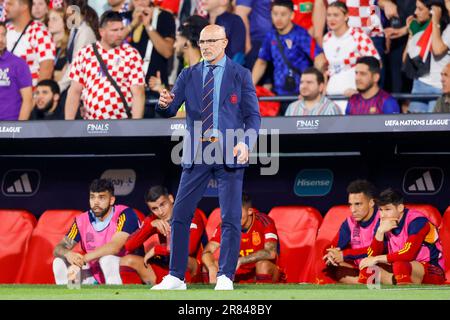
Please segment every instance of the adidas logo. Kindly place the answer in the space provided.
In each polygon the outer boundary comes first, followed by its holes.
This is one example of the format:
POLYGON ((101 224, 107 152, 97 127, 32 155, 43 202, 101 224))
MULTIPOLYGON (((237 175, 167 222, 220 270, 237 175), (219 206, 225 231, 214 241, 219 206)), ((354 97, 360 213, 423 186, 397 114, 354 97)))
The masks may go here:
POLYGON ((428 171, 423 174, 423 176, 416 180, 416 182, 408 187, 408 191, 428 191, 433 192, 436 190, 433 181, 431 177, 430 171, 428 171))
POLYGON ((438 193, 442 187, 444 178, 443 172, 441 168, 411 168, 406 172, 403 183, 403 191, 407 194, 420 194, 424 195, 426 194, 430 195, 438 193))
POLYGON ((13 185, 7 188, 7 193, 32 193, 32 190, 28 174, 24 174, 19 178, 21 179, 16 180, 13 185))
POLYGON ((4 175, 3 180, 2 187, 2 191, 5 196, 32 196, 38 191, 40 182, 40 173, 35 170, 10 170, 4 175))

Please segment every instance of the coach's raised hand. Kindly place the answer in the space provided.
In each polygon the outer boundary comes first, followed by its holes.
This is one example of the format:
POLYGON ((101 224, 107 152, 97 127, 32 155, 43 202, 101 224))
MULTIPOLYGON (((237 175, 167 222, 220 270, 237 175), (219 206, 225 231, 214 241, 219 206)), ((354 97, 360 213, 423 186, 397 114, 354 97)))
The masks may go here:
POLYGON ((174 95, 174 94, 170 92, 166 89, 165 89, 161 92, 159 100, 159 106, 164 109, 168 107, 173 101, 175 96, 174 95))

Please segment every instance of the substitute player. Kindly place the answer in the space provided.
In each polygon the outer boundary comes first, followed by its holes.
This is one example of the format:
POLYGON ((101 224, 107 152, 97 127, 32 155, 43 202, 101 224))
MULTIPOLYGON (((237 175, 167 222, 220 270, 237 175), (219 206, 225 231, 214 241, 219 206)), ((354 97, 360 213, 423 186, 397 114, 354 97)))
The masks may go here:
MULTIPOLYGON (((244 193, 242 197, 242 215, 241 222, 242 230, 241 235, 240 252, 234 282, 242 282, 246 283, 250 282, 265 283, 277 282, 284 278, 284 273, 277 265, 278 237, 276 228, 272 219, 266 215, 258 212, 252 208, 251 200, 248 195, 244 193)), ((220 247, 221 237, 221 225, 219 225, 212 236, 203 253, 202 258, 205 274, 204 280, 206 281, 209 276, 209 283, 216 283, 218 268, 218 261, 215 257, 214 253, 220 247)))
POLYGON ((444 260, 442 252, 442 246, 439 237, 437 227, 433 225, 425 215, 419 211, 405 208, 401 194, 389 188, 381 193, 377 201, 380 211, 380 223, 372 243, 368 250, 368 257, 362 260, 360 264, 361 270, 381 264, 389 264, 392 268, 391 272, 381 268, 381 284, 441 284, 445 282, 444 265, 444 260), (389 254, 383 254, 386 248, 389 254))
POLYGON ((323 258, 327 264, 326 272, 330 277, 341 283, 357 284, 359 276, 359 263, 363 258, 367 257, 367 250, 373 239, 375 231, 375 227, 379 220, 379 214, 376 207, 375 202, 377 191, 374 185, 366 180, 355 180, 347 187, 349 207, 352 215, 345 220, 342 224, 330 247, 326 248, 326 253, 323 258))
MULTIPOLYGON (((122 257, 120 265, 134 269, 138 274, 144 283, 151 284, 159 283, 169 272, 170 242, 170 223, 173 214, 174 198, 164 186, 152 186, 146 194, 145 201, 150 210, 153 214, 149 216, 144 220, 141 228, 131 235, 125 245, 125 249, 129 252, 133 252, 140 247, 154 234, 158 234, 160 244, 153 247, 145 254, 145 257, 133 254, 122 257)), ((190 226, 190 234, 188 266, 188 272, 186 272, 186 279, 191 279, 200 273, 200 254, 203 247, 202 240, 206 244, 205 226, 200 211, 196 210, 190 226)))
POLYGON ((110 180, 96 179, 90 184, 90 210, 76 217, 69 231, 61 242, 54 249, 53 271, 56 284, 67 284, 68 278, 78 272, 82 272, 81 277, 83 284, 122 284, 119 267, 120 257, 127 254, 123 247, 130 234, 138 228, 138 219, 133 209, 120 205, 115 205, 114 186, 110 180), (85 254, 77 253, 72 250, 79 241, 85 254), (88 269, 79 270, 86 264, 88 269))

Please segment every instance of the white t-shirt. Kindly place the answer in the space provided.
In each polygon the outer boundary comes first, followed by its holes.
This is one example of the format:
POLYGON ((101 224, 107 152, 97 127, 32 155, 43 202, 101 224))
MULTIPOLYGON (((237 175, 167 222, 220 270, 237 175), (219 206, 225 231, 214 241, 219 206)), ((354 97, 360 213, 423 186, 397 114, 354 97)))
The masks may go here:
POLYGON ((450 61, 450 26, 447 26, 442 34, 442 39, 443 41, 449 49, 446 55, 437 60, 436 59, 433 54, 431 54, 430 73, 425 76, 419 78, 418 80, 433 87, 437 88, 442 89, 441 77, 440 74, 443 69, 450 61))

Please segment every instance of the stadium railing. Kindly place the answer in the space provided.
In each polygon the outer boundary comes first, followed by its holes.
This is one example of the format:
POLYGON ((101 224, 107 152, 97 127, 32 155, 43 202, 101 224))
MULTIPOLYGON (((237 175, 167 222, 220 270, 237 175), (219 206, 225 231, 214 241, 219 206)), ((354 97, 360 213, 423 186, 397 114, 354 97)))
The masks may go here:
MULTIPOLYGON (((430 101, 438 99, 442 95, 436 94, 414 94, 396 93, 391 94, 395 99, 400 100, 413 100, 426 101, 430 101)), ((259 101, 276 102, 292 102, 298 100, 298 96, 270 96, 266 97, 259 97, 258 99, 259 101)), ((348 100, 348 97, 341 95, 327 95, 328 98, 332 100, 348 100)), ((153 105, 158 103, 158 99, 147 99, 146 102, 148 104, 153 105)))

